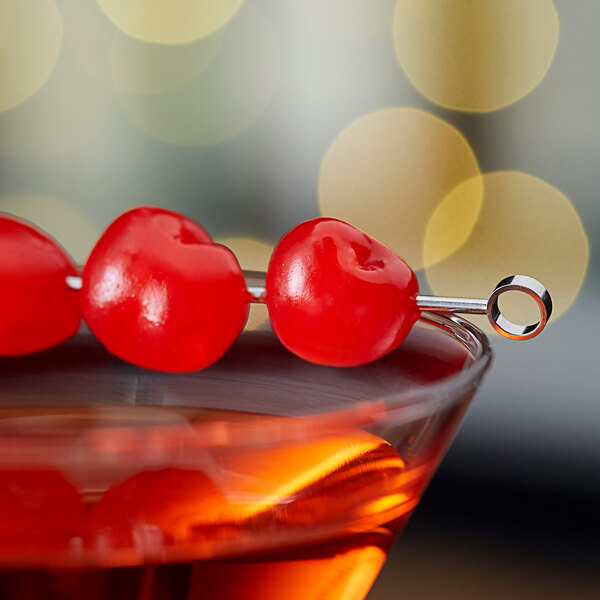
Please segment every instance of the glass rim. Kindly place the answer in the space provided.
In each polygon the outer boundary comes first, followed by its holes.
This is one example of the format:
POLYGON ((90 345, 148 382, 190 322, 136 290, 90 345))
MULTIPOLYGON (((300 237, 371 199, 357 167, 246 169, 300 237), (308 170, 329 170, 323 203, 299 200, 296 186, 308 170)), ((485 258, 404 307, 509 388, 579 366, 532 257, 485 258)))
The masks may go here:
POLYGON ((403 394, 403 401, 401 406, 396 406, 396 410, 406 408, 407 400, 411 404, 416 404, 429 414, 434 408, 451 402, 471 387, 480 381, 492 361, 493 354, 489 340, 485 333, 468 320, 451 313, 444 315, 433 312, 423 312, 419 321, 432 324, 445 331, 466 347, 473 357, 473 362, 454 374, 439 380, 421 386, 403 394))
POLYGON ((348 427, 362 427, 375 425, 386 421, 392 423, 412 422, 426 417, 459 401, 468 390, 477 386, 491 364, 493 353, 489 340, 483 331, 469 321, 451 313, 443 314, 432 312, 423 312, 418 322, 431 324, 444 331, 465 346, 473 358, 473 362, 457 372, 434 382, 419 385, 419 387, 387 397, 381 396, 376 399, 345 411, 336 411, 315 416, 325 420, 331 420, 332 428, 336 420, 348 427))
MULTIPOLYGON (((391 394, 374 394, 373 399, 360 402, 352 407, 293 417, 259 414, 247 421, 226 421, 220 420, 184 424, 136 426, 109 426, 87 429, 84 434, 73 435, 68 425, 62 431, 57 427, 38 435, 1 435, 0 456, 0 467, 16 463, 31 465, 48 463, 50 456, 60 455, 64 461, 80 463, 103 458, 109 461, 130 459, 133 463, 143 455, 159 462, 174 454, 181 457, 199 450, 214 447, 266 446, 275 444, 294 443, 319 436, 334 435, 345 429, 374 427, 383 423, 408 423, 431 415, 459 401, 469 389, 475 389, 491 362, 492 352, 487 336, 472 323, 455 315, 423 312, 419 320, 421 324, 431 325, 460 343, 467 349, 472 361, 457 372, 431 383, 421 384, 416 388, 391 394)), ((121 408, 134 411, 141 407, 129 406, 121 408)))

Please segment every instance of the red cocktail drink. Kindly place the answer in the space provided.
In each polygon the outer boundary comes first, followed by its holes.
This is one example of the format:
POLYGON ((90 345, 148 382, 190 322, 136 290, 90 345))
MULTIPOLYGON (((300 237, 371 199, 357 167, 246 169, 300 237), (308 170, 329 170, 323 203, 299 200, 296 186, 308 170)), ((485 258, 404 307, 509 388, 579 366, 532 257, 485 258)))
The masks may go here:
POLYGON ((400 349, 372 364, 352 369, 317 367, 290 355, 269 332, 245 333, 223 360, 205 371, 190 375, 168 375, 143 371, 108 356, 86 333, 43 355, 3 361, 3 384, 0 422, 0 598, 162 598, 357 600, 364 598, 384 562, 389 546, 412 512, 451 439, 490 359, 486 339, 468 324, 436 316, 420 322, 400 349))

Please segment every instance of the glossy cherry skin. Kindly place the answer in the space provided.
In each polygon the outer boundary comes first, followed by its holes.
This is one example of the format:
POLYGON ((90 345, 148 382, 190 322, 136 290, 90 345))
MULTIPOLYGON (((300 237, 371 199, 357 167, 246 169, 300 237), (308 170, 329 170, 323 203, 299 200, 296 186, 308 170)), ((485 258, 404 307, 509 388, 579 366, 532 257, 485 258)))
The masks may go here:
POLYGON ((0 556, 7 555, 14 559, 15 554, 26 553, 31 557, 37 552, 67 551, 72 538, 81 536, 83 524, 84 510, 83 500, 77 488, 59 471, 52 468, 43 469, 37 468, 34 470, 0 469, 0 556))
POLYGON ((318 218, 298 225, 288 232, 276 246, 269 264, 266 281, 266 297, 272 328, 285 346, 300 357, 318 364, 334 366, 355 366, 368 363, 384 355, 398 346, 406 336, 419 315, 416 303, 418 284, 413 271, 397 254, 354 227, 342 221, 329 218, 318 218))
POLYGON ((87 516, 84 527, 84 540, 87 547, 138 547, 140 551, 156 549, 163 545, 171 545, 202 540, 204 529, 219 522, 219 517, 227 513, 228 503, 223 494, 206 474, 198 470, 171 467, 150 471, 143 471, 109 488, 87 516))
POLYGON ((85 520, 83 539, 87 547, 131 548, 136 546, 141 552, 160 550, 163 545, 174 545, 197 542, 206 542, 215 525, 230 517, 229 504, 224 495, 214 482, 202 471, 175 467, 168 467, 152 471, 143 471, 107 489, 100 500, 92 509, 85 520))
POLYGON ((213 243, 206 231, 192 220, 176 212, 156 207, 138 207, 123 214, 108 227, 92 251, 83 271, 82 300, 83 315, 90 329, 109 351, 123 359, 144 368, 173 372, 187 372, 203 369, 217 360, 225 353, 245 325, 249 308, 249 295, 240 266, 229 249, 213 243))
POLYGON ((0 356, 11 356, 29 354, 54 346, 73 335, 78 330, 80 322, 79 292, 69 289, 65 277, 77 274, 76 266, 63 249, 50 237, 29 223, 7 215, 0 215, 0 356))

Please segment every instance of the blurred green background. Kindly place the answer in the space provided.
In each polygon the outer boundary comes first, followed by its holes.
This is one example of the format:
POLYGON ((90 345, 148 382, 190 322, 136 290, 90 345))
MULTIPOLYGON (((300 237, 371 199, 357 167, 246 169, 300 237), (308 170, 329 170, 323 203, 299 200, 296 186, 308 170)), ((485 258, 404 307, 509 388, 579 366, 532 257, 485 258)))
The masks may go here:
MULTIPOLYGON (((162 205, 186 213, 235 250, 243 267, 263 268, 277 239, 298 221, 324 214, 349 220, 394 248, 416 268, 423 290, 445 295, 487 296, 497 281, 518 271, 541 279, 553 295, 557 316, 541 337, 522 345, 493 337, 496 362, 439 474, 371 597, 399 597, 398 585, 417 585, 399 567, 422 555, 432 556, 425 579, 447 578, 450 561, 469 564, 487 580, 526 582, 496 597, 598 597, 600 583, 585 566, 598 558, 597 538, 589 526, 600 498, 600 409, 597 368, 600 214, 599 195, 600 4, 594 0, 453 0, 225 0, 221 2, 114 0, 0 0, 0 210, 26 217, 52 234, 82 263, 103 228, 122 211, 140 204, 162 205)), ((447 587, 432 587, 416 597, 465 597, 464 581, 449 576, 447 587)), ((504 308, 517 320, 532 320, 531 306, 515 301, 504 308)), ((466 569, 476 598, 478 578, 466 569)))

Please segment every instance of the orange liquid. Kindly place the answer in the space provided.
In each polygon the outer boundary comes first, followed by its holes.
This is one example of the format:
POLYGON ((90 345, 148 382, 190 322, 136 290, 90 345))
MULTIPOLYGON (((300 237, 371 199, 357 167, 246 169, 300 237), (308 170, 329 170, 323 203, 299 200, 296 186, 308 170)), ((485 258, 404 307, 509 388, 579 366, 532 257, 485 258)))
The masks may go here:
MULTIPOLYGON (((4 599, 122 599, 341 600, 361 600, 366 595, 383 564, 390 545, 416 505, 434 467, 433 462, 421 461, 408 467, 393 447, 375 435, 352 429, 342 435, 331 435, 316 440, 242 449, 214 448, 164 464, 134 469, 124 461, 122 473, 117 466, 101 474, 75 465, 0 469, 0 597, 4 599)), ((76 422, 84 429, 85 415, 70 411, 76 422)), ((213 418, 204 413, 201 420, 213 418)))

